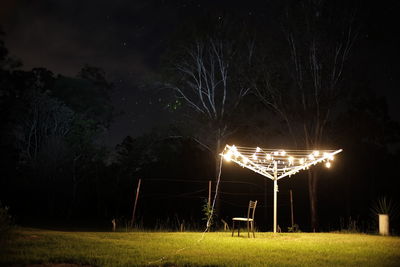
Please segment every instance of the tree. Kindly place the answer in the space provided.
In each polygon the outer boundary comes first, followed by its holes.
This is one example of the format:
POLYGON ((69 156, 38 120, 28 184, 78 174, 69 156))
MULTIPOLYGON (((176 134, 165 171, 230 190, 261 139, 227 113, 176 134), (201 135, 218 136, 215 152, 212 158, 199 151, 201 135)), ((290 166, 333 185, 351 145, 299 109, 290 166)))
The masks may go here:
POLYGON ((18 167, 26 172, 25 176, 34 179, 29 179, 31 183, 43 192, 41 201, 49 203, 49 212, 54 211, 56 197, 60 196, 60 202, 66 202, 67 197, 71 197, 67 215, 71 216, 77 199, 78 185, 96 175, 90 168, 99 165, 104 159, 104 149, 95 140, 109 125, 112 118, 111 100, 109 95, 112 85, 106 80, 104 71, 98 68, 85 66, 76 78, 61 76, 56 76, 49 70, 42 68, 36 68, 30 71, 14 70, 9 72, 9 85, 7 89, 11 94, 16 94, 14 104, 6 106, 7 113, 14 114, 12 131, 19 156, 18 167), (57 187, 62 183, 67 184, 70 191, 57 187), (37 186, 37 179, 43 179, 42 186, 37 186), (61 193, 65 194, 62 200, 61 193))
POLYGON ((34 93, 30 98, 28 111, 22 119, 19 125, 17 135, 17 139, 20 146, 21 155, 21 159, 25 161, 35 161, 40 151, 44 146, 48 145, 47 142, 51 142, 51 140, 58 137, 63 138, 68 134, 71 129, 74 116, 74 112, 56 99, 50 97, 46 94, 40 93, 34 93))
POLYGON ((109 127, 113 117, 113 109, 110 96, 113 86, 107 79, 105 72, 100 68, 86 65, 81 70, 76 77, 70 77, 59 75, 56 78, 52 93, 56 98, 61 99, 64 103, 70 107, 76 112, 82 115, 86 119, 94 120, 100 131, 109 127))
MULTIPOLYGON (((327 140, 324 136, 330 120, 336 111, 340 98, 343 94, 341 83, 344 77, 346 63, 357 34, 354 29, 353 16, 346 14, 337 3, 333 4, 323 1, 310 1, 292 4, 286 11, 286 24, 284 33, 288 47, 288 52, 281 60, 288 62, 287 66, 273 69, 265 62, 261 64, 262 68, 254 85, 254 91, 259 100, 269 109, 281 117, 294 141, 295 146, 302 146, 308 149, 315 149, 328 145, 327 140)), ((314 231, 318 229, 317 200, 318 176, 318 170, 314 169, 308 172, 308 183, 311 217, 311 226, 314 231)))
POLYGON ((104 160, 104 149, 95 142, 97 137, 109 127, 113 116, 113 109, 111 104, 110 93, 113 87, 106 77, 106 73, 101 68, 85 65, 78 74, 76 78, 67 77, 59 75, 55 82, 54 91, 54 95, 61 99, 76 112, 70 132, 66 139, 70 150, 72 170, 72 180, 71 201, 68 213, 68 217, 73 216, 73 211, 76 205, 78 187, 86 178, 90 177, 89 173, 97 177, 97 173, 92 173, 91 167, 97 170, 96 164, 104 160))
POLYGON ((194 41, 187 49, 186 47, 173 65, 173 69, 176 73, 175 80, 164 83, 166 87, 172 89, 176 94, 178 101, 185 104, 188 109, 187 117, 185 122, 192 124, 193 134, 193 138, 203 147, 210 151, 215 161, 215 177, 217 177, 220 167, 220 158, 219 154, 223 146, 227 139, 236 129, 234 121, 238 107, 242 100, 249 92, 250 88, 239 71, 247 64, 251 64, 251 57, 252 47, 246 47, 232 40, 221 38, 208 37, 201 40, 194 41))

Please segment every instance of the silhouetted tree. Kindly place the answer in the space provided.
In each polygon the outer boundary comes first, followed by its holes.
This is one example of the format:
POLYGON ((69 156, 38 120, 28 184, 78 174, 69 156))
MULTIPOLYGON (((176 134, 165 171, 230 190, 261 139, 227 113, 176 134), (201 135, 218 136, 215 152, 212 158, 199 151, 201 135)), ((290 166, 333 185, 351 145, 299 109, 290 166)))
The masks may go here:
MULTIPOLYGON (((293 137, 294 145, 304 147, 308 149, 316 149, 327 145, 324 134, 331 118, 338 106, 340 97, 343 93, 341 85, 345 72, 345 67, 352 47, 357 35, 353 22, 353 16, 346 13, 347 10, 326 1, 314 1, 310 0, 291 4, 287 9, 284 21, 284 33, 287 43, 288 52, 287 56, 279 59, 288 63, 285 67, 274 68, 267 65, 271 62, 263 63, 257 80, 254 84, 255 94, 266 107, 279 115, 286 125, 289 135, 293 137)), ((318 230, 317 200, 318 174, 317 169, 309 171, 308 182, 312 229, 318 230)))
POLYGON ((250 87, 242 78, 240 72, 242 68, 251 63, 251 59, 252 47, 248 47, 244 44, 227 38, 217 37, 207 37, 193 42, 188 46, 182 49, 183 53, 177 57, 172 67, 176 74, 174 80, 166 82, 165 86, 173 90, 176 94, 178 100, 189 108, 187 114, 187 119, 185 122, 191 125, 193 138, 203 147, 210 151, 215 160, 215 177, 217 177, 220 166, 220 153, 228 137, 236 130, 236 126, 232 122, 239 105, 244 97, 248 94, 250 87))

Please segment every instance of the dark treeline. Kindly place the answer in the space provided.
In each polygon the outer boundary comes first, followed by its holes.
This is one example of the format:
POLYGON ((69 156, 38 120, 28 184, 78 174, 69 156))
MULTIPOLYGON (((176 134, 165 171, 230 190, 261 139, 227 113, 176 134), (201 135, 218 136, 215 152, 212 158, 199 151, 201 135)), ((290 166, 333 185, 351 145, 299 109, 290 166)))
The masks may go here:
MULTIPOLYGON (((224 21, 200 18, 177 30, 165 52, 158 81, 149 81, 147 88, 169 102, 164 109, 176 120, 171 126, 158 128, 145 135, 136 137, 128 136, 113 149, 102 145, 100 135, 107 130, 115 117, 110 96, 114 87, 102 69, 86 65, 73 77, 56 74, 45 68, 22 70, 20 62, 10 56, 1 35, 0 44, 0 145, 1 161, 0 202, 8 206, 17 223, 30 224, 56 221, 64 225, 87 222, 97 226, 109 226, 115 217, 123 227, 131 219, 137 180, 142 179, 136 223, 145 227, 168 227, 176 230, 184 221, 187 228, 201 229, 204 225, 202 208, 208 196, 208 180, 213 181, 213 191, 219 168, 219 153, 226 143, 277 148, 343 148, 329 171, 318 165, 312 172, 305 172, 281 181, 279 187, 279 223, 284 231, 290 224, 289 189, 294 190, 295 220, 302 230, 334 230, 356 226, 359 230, 370 231, 376 222, 371 208, 380 197, 386 196, 398 203, 398 174, 395 167, 399 160, 399 125, 389 117, 385 98, 377 95, 369 68, 360 65, 367 52, 358 36, 363 34, 363 21, 339 6, 314 5, 305 7, 300 4, 291 8, 277 7, 273 19, 234 20, 227 15, 224 21)), ((249 199, 258 199, 257 222, 259 230, 270 230, 272 223, 272 182, 231 164, 223 164, 221 189, 219 193, 217 211, 219 217, 230 223, 230 216, 243 214, 249 199)), ((398 231, 398 225, 395 219, 391 227, 398 231)))

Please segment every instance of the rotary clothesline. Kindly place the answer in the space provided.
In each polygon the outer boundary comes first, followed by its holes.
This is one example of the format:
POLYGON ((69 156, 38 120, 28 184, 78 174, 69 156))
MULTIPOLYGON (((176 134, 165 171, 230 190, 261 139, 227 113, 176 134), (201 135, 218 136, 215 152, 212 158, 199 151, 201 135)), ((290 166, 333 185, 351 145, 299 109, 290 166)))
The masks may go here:
POLYGON ((290 176, 302 170, 306 170, 311 166, 325 161, 326 168, 330 168, 331 162, 336 154, 340 153, 343 149, 335 150, 295 150, 273 149, 269 149, 257 147, 256 148, 244 147, 232 145, 226 145, 223 151, 220 155, 228 162, 232 161, 241 166, 249 169, 257 173, 274 181, 274 229, 275 234, 277 230, 277 200, 278 186, 277 181, 287 176, 290 176))

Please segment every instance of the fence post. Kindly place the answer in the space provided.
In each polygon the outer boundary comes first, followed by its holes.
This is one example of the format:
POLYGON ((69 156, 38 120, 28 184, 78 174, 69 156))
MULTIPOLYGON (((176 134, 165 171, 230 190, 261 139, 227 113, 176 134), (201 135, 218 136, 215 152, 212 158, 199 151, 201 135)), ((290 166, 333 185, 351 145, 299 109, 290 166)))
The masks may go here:
POLYGON ((141 179, 140 180, 139 178, 137 187, 136 191, 136 195, 134 205, 132 216, 131 223, 130 227, 131 226, 132 228, 134 224, 135 216, 136 208, 138 199, 139 191, 140 191, 141 179))
POLYGON ((293 200, 292 191, 290 188, 290 196, 291 212, 291 225, 293 229, 294 226, 294 219, 293 204, 293 200))
POLYGON ((209 183, 208 194, 208 207, 211 208, 211 192, 212 182, 210 179, 209 181, 208 185, 209 183))

